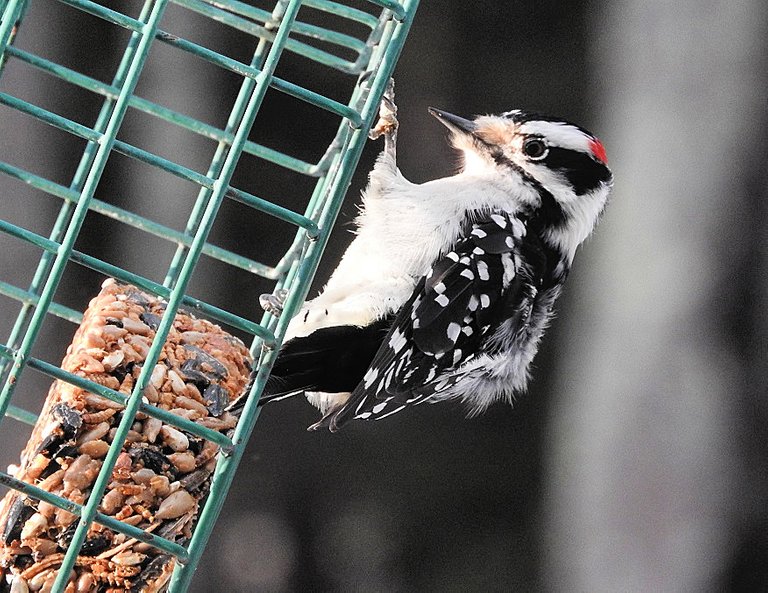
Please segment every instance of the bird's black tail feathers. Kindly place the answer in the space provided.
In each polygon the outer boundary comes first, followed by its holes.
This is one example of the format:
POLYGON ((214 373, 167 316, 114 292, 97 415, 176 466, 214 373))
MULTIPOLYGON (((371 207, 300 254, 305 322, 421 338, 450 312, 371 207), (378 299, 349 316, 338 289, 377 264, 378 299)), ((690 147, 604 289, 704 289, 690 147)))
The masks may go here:
MULTIPOLYGON (((310 390, 331 393, 352 392, 361 381, 384 337, 392 318, 384 318, 364 327, 348 325, 319 329, 307 336, 291 339, 283 345, 257 405, 283 400, 310 390)), ((232 405, 241 408, 244 403, 239 401, 232 405)))

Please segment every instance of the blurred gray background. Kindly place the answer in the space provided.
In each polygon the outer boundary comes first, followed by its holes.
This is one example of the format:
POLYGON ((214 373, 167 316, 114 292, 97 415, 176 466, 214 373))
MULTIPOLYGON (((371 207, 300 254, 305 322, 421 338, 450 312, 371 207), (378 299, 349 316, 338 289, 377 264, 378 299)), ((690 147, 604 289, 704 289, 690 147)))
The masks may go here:
MULTIPOLYGON (((580 2, 479 0, 468 3, 423 0, 396 73, 401 129, 398 157, 405 176, 418 182, 453 173, 457 164, 441 126, 426 114, 427 105, 466 115, 522 108, 560 115, 593 130, 605 143, 617 185, 602 224, 578 256, 555 321, 536 360, 533 384, 513 410, 499 406, 480 418, 465 420, 458 406, 420 406, 378 424, 355 423, 338 435, 305 432, 316 412, 300 399, 265 408, 191 591, 196 592, 382 591, 747 592, 768 590, 768 519, 766 489, 768 348, 766 335, 768 154, 768 12, 763 1, 629 0, 580 2)), ((51 0, 34 0, 18 44, 106 81, 110 79, 128 36, 51 0)), ((165 47, 151 57, 137 94, 222 126, 239 81, 211 68, 192 68, 179 53, 165 47)), ((68 185, 83 146, 74 140, 3 108, 0 112, 0 148, 3 158, 68 185)), ((182 227, 194 191, 117 157, 110 163, 96 196, 182 227)), ((95 215, 88 219, 77 248, 158 280, 169 262, 163 245, 95 215)), ((301 105, 269 95, 254 132, 255 139, 313 160, 332 132, 332 119, 300 120, 301 105)), ((92 123, 100 102, 66 86, 9 66, 0 87, 88 125, 92 123)), ((213 239, 271 263, 290 240, 288 228, 260 225, 232 205, 221 213, 213 239)), ((201 171, 208 165, 211 145, 129 115, 120 137, 201 171)), ((192 293, 252 318, 264 282, 205 263, 193 278, 192 293)), ((59 204, 7 177, 0 177, 0 217, 47 235, 59 204)), ((161 26, 245 61, 252 48, 226 28, 201 29, 193 14, 172 6, 161 26)), ((312 292, 319 288, 352 236, 347 231, 379 143, 368 145, 312 292)), ((276 185, 273 173, 254 160, 240 166, 235 184, 297 208, 290 193, 312 187, 276 185)), ((28 285, 39 253, 1 237, 0 278, 28 285)), ((82 309, 103 279, 71 264, 56 300, 82 309)), ((38 356, 59 362, 73 326, 51 320, 37 349, 38 356)), ((2 466, 15 461, 28 429, 5 419, 0 436, 2 466)), ((307 85, 334 85, 334 78, 287 57, 281 75, 307 85)), ((28 372, 19 388, 20 403, 38 410, 48 385, 28 372)), ((0 328, 6 338, 18 306, 2 296, 0 328)), ((128 2, 104 3, 130 12, 128 2)))

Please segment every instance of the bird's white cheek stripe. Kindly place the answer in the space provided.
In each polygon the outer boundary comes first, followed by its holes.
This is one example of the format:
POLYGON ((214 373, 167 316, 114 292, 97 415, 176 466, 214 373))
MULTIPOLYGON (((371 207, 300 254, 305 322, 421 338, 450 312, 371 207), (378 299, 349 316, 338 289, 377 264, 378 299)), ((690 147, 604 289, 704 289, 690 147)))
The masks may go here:
POLYGON ((541 136, 546 138, 550 145, 586 152, 591 152, 590 145, 590 138, 585 135, 582 131, 571 125, 563 122, 534 121, 523 123, 520 127, 520 133, 541 136))

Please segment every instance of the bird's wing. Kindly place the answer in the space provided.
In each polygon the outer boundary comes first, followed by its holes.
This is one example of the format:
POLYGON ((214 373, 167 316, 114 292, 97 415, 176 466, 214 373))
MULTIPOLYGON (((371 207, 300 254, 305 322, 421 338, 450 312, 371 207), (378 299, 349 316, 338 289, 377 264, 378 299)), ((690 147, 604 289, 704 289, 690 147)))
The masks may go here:
POLYGON ((510 306, 521 301, 513 296, 521 291, 520 273, 525 267, 520 258, 520 245, 526 233, 526 224, 509 212, 494 211, 478 215, 448 253, 435 261, 430 271, 421 279, 407 303, 401 308, 363 378, 346 404, 339 410, 330 413, 316 427, 327 426, 334 431, 351 418, 379 418, 394 413, 409 404, 419 402, 453 384, 447 374, 475 356, 484 337, 500 320, 515 315, 510 306))

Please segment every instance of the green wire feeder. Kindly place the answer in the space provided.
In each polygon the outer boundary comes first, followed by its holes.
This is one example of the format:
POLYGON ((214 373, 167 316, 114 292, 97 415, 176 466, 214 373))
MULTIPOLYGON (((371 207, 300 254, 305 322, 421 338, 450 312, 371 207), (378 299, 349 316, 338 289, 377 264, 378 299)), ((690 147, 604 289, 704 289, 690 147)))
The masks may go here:
POLYGON ((111 85, 11 45, 32 0, 0 0, 0 74, 14 60, 100 97, 101 109, 92 128, 0 91, 0 104, 9 108, 86 141, 76 172, 67 186, 0 160, 0 172, 60 201, 57 218, 48 237, 5 221, 0 196, 0 231, 16 242, 39 249, 39 261, 30 285, 22 288, 0 277, 0 294, 21 304, 7 342, 0 344, 0 432, 15 428, 5 417, 33 425, 36 415, 12 403, 16 384, 26 368, 126 405, 121 420, 89 497, 79 505, 0 472, 0 484, 75 514, 79 520, 53 586, 52 593, 62 593, 93 521, 171 554, 177 561, 169 586, 171 592, 185 592, 217 518, 260 410, 256 405, 287 324, 305 298, 386 87, 412 22, 419 0, 359 0, 354 4, 325 0, 277 0, 271 12, 234 0, 170 0, 175 4, 259 40, 250 63, 243 63, 162 30, 167 0, 146 0, 136 19, 90 0, 58 0, 62 4, 132 32, 111 85), (52 300, 71 262, 132 285, 167 302, 167 308, 130 397, 31 356, 44 322, 49 314, 76 324, 82 320, 82 313, 52 300), (215 467, 210 491, 186 547, 97 512, 102 495, 138 411, 220 444, 224 453, 215 467), (251 353, 257 361, 256 372, 241 419, 229 437, 142 402, 142 387, 147 385, 178 310, 182 306, 198 315, 252 336, 251 353), (239 93, 223 130, 133 94, 152 46, 158 41, 242 77, 239 93), (196 184, 200 188, 183 232, 94 197, 105 166, 115 152, 196 184), (338 121, 335 137, 318 163, 307 162, 251 141, 249 137, 268 88, 335 115, 338 121), (86 215, 90 210, 176 245, 176 251, 162 285, 74 249, 86 215), (253 294, 253 319, 242 317, 187 294, 187 286, 202 254, 277 283, 274 290, 288 289, 283 315, 279 319, 258 309, 258 295, 253 294), (271 267, 208 242, 209 233, 226 198, 296 226, 295 238, 276 266, 271 267), (217 142, 217 148, 205 175, 116 138, 129 108, 217 142), (243 153, 316 180, 305 212, 296 212, 231 186, 233 173, 243 153), (274 75, 284 50, 351 77, 356 82, 346 105, 274 75), (347 23, 359 36, 301 21, 307 9, 333 16, 336 30, 347 23))

